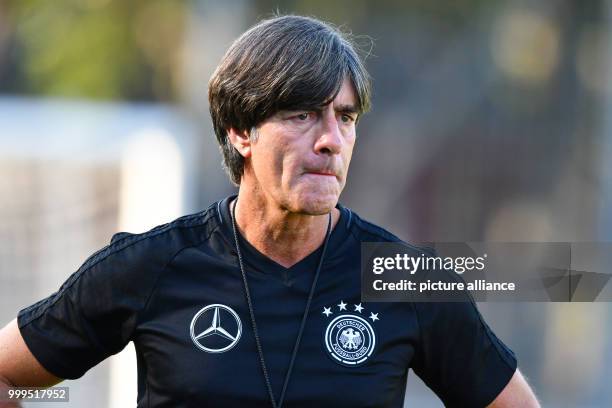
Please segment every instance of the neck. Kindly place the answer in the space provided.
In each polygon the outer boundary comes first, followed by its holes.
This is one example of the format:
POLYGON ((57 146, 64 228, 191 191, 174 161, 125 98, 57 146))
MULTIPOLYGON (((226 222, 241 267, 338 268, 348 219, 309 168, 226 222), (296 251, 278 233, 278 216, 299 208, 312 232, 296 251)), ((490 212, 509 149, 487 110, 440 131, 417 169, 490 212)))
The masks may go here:
MULTIPOLYGON (((260 252, 277 263, 287 268, 295 264, 313 252, 322 245, 325 239, 327 229, 329 214, 319 215, 311 215, 294 213, 275 205, 259 195, 250 193, 241 187, 234 212, 238 229, 244 238, 260 252)), ((340 212, 335 207, 331 212, 333 229, 339 218, 340 212)), ((235 199, 230 205, 230 210, 235 205, 235 199)))

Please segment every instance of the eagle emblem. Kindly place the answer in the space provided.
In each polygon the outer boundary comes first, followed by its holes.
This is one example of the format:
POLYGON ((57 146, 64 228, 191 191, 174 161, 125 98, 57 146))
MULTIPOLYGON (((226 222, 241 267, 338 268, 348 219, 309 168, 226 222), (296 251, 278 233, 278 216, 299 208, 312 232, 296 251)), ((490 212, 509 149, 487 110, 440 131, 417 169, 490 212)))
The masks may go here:
POLYGON ((355 332, 354 328, 350 328, 342 331, 339 340, 343 348, 349 350, 354 350, 359 348, 362 343, 362 339, 361 335, 359 331, 355 332))

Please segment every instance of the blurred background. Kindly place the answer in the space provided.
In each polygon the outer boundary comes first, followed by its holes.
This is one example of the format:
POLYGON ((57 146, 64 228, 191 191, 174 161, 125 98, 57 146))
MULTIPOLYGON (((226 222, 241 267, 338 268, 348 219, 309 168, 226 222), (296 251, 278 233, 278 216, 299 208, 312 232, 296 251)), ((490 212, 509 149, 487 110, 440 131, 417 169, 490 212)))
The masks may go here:
MULTIPOLYGON (((354 32, 366 58, 374 86, 374 109, 360 121, 351 174, 341 201, 364 217, 411 241, 607 241, 612 239, 612 10, 610 2, 555 0, 545 2, 461 0, 343 1, 266 1, 94 0, 22 1, 0 0, 0 325, 12 320, 19 309, 53 292, 94 251, 107 244, 117 230, 140 232, 184 214, 198 211, 234 191, 223 171, 207 108, 207 81, 223 53, 240 32, 275 11, 316 16, 354 32)), ((612 303, 589 303, 480 303, 479 308, 500 338, 516 352, 521 367, 545 407, 612 407, 612 303)), ((114 407, 136 405, 136 367, 131 345, 78 380, 69 382, 71 403, 63 406, 114 407)), ((406 407, 441 407, 442 403, 411 371, 405 401, 406 407)))

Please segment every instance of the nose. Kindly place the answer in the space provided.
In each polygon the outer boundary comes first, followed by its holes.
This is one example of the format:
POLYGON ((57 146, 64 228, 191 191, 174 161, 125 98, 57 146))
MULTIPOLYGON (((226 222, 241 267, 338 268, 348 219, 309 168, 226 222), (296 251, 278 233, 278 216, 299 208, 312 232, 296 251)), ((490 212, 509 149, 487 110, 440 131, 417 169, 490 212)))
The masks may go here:
POLYGON ((321 129, 315 142, 314 149, 317 154, 323 154, 334 155, 340 153, 343 145, 343 137, 338 125, 337 119, 334 111, 329 107, 322 112, 321 129))

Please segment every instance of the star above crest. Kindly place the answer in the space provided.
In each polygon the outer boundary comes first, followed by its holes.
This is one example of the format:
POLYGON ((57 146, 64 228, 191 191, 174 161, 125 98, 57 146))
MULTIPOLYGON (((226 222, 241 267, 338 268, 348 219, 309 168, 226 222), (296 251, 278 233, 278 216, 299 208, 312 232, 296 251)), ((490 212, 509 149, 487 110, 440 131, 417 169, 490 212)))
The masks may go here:
MULTIPOLYGON (((356 316, 359 314, 368 314, 365 311, 366 308, 360 303, 356 304, 352 304, 353 310, 348 309, 349 304, 341 300, 339 304, 336 304, 339 312, 344 311, 350 314, 352 313, 356 316)), ((321 313, 327 317, 334 315, 333 306, 327 307, 324 306, 321 313)), ((380 320, 377 313, 370 312, 370 314, 367 318, 374 322, 380 320)))

